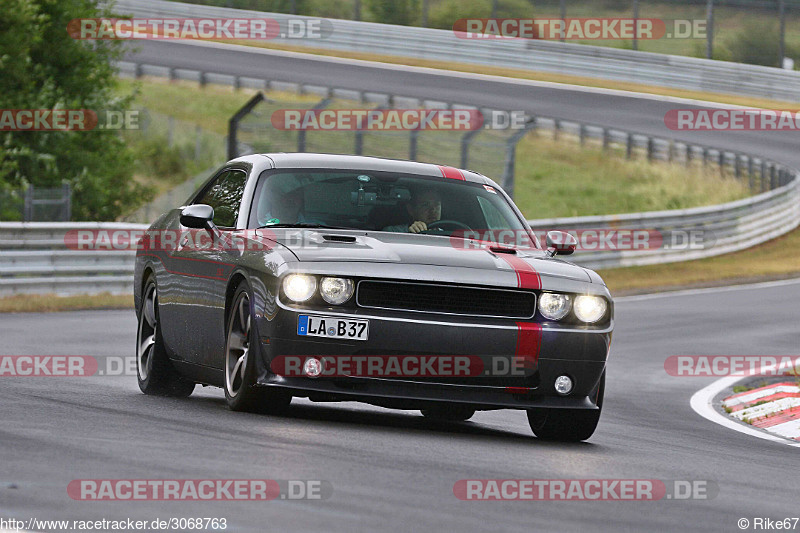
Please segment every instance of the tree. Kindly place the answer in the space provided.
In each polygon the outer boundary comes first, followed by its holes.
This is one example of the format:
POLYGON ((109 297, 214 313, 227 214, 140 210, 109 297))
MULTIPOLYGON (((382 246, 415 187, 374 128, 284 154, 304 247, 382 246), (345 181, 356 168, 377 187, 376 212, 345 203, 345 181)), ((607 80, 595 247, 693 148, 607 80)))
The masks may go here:
MULTIPOLYGON (((74 19, 112 16, 107 10, 100 10, 94 0, 0 0, 0 95, 0 109, 90 109, 102 115, 109 111, 123 111, 131 100, 115 96, 116 76, 111 62, 122 55, 122 42, 75 40, 67 34, 67 24, 74 19)), ((0 186, 17 188, 32 184, 37 187, 55 187, 66 181, 73 186, 73 218, 79 220, 112 220, 125 211, 142 191, 131 179, 133 156, 117 132, 97 129, 90 131, 0 131, 0 186)))

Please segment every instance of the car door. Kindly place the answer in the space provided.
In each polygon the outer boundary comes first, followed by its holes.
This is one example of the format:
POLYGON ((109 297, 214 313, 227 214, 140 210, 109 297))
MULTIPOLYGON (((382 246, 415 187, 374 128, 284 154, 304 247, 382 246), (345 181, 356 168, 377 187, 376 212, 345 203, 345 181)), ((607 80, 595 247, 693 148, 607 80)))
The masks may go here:
POLYGON ((180 267, 181 286, 183 294, 177 295, 172 300, 179 303, 176 307, 181 309, 180 316, 176 321, 183 330, 182 356, 189 362, 217 368, 222 368, 222 355, 224 348, 224 311, 226 286, 238 256, 238 251, 225 244, 231 242, 230 236, 235 230, 248 173, 241 169, 229 168, 220 173, 195 199, 191 204, 207 204, 214 208, 213 221, 217 228, 215 235, 206 230, 192 230, 182 226, 177 248, 173 255, 173 263, 180 267))

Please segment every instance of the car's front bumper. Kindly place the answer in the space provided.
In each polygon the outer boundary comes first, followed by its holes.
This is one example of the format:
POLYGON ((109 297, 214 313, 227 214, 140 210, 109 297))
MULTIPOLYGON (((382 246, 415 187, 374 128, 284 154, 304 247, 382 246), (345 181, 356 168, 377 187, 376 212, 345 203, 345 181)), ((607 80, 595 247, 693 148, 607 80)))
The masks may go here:
POLYGON ((259 385, 288 388, 293 395, 322 400, 355 400, 394 407, 413 409, 435 402, 452 402, 472 405, 479 409, 508 408, 524 409, 539 408, 596 409, 597 388, 606 365, 613 322, 602 328, 565 327, 544 323, 522 323, 513 320, 435 315, 422 315, 418 313, 356 309, 345 312, 327 310, 291 308, 279 303, 277 313, 270 317, 256 315, 260 342, 259 385), (478 355, 484 358, 506 360, 509 369, 514 358, 524 356, 528 361, 524 375, 495 374, 465 378, 405 376, 401 378, 342 376, 312 378, 294 375, 278 375, 269 370, 273 358, 289 356, 405 356, 425 355, 478 355), (297 334, 298 316, 310 314, 369 320, 369 338, 364 342, 301 336, 297 334), (520 353, 520 335, 526 324, 538 331, 536 342, 527 344, 535 353, 520 353), (568 375, 575 383, 570 395, 562 396, 555 392, 554 381, 561 375, 568 375))

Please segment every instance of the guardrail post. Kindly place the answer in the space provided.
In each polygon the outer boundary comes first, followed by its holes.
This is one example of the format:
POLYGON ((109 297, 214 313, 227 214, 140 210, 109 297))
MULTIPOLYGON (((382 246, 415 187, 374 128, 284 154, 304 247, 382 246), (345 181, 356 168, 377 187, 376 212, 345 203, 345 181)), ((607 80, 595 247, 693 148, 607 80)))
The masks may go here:
POLYGON ((767 173, 766 166, 766 162, 762 157, 760 168, 760 186, 761 192, 766 192, 766 177, 767 173))
POLYGON ((134 69, 134 77, 138 79, 142 77, 143 73, 142 65, 138 63, 136 63, 134 69))
POLYGON ((172 81, 176 80, 176 72, 175 74, 176 69, 174 67, 170 67, 168 71, 168 76, 170 81, 172 81))
POLYGON ((753 160, 752 156, 748 155, 747 158, 748 170, 748 178, 749 190, 752 192, 754 188, 754 167, 753 160))
POLYGON ((206 74, 204 71, 200 71, 199 74, 199 85, 204 88, 207 84, 207 79, 206 74))
POLYGON ((694 149, 693 145, 691 145, 687 143, 686 145, 685 143, 685 162, 687 167, 691 165, 693 158, 693 153, 694 149))
POLYGON ((604 151, 608 150, 610 146, 610 133, 608 128, 603 128, 602 133, 602 146, 604 151))
POLYGON ((559 139, 559 133, 561 122, 561 121, 557 119, 555 120, 554 121, 554 127, 553 140, 556 141, 559 139))
POLYGON ((734 171, 736 179, 741 178, 741 176, 740 159, 741 155, 737 153, 734 153, 734 171))
POLYGON ((626 146, 626 156, 627 160, 632 158, 633 146, 633 136, 631 133, 627 133, 626 146))
POLYGON ((412 162, 417 160, 417 152, 419 131, 418 129, 414 129, 410 131, 409 140, 409 158, 412 162))
POLYGON ((241 77, 239 76, 234 76, 233 81, 233 86, 234 90, 238 90, 241 89, 241 77))
POLYGON ((582 122, 579 126, 579 142, 582 147, 585 143, 587 131, 586 133, 586 127, 582 122))
POLYGON ((652 161, 654 158, 654 138, 652 137, 648 137, 647 142, 647 155, 648 161, 652 161))
POLYGON ((705 168, 708 164, 709 150, 707 147, 703 147, 702 151, 703 165, 705 168))
POLYGON ((673 163, 675 146, 673 139, 668 141, 667 154, 667 160, 669 163, 673 163))

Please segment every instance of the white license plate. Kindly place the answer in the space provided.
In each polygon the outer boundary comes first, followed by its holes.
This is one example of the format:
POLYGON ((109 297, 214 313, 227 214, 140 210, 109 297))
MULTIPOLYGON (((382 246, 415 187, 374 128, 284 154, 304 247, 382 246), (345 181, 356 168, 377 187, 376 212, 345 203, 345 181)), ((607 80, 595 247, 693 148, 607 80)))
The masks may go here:
POLYGON ((310 336, 364 341, 368 339, 368 320, 356 320, 344 319, 333 317, 306 315, 300 315, 298 318, 298 326, 297 333, 301 336, 310 336))

